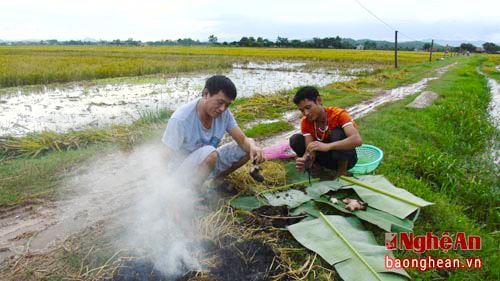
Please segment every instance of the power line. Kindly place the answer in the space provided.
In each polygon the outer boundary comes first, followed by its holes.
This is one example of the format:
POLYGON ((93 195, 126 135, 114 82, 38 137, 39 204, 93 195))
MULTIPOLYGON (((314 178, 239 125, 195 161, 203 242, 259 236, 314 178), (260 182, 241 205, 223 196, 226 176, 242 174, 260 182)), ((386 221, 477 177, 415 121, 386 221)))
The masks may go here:
POLYGON ((369 13, 373 16, 379 21, 394 31, 398 31, 401 35, 411 40, 416 41, 421 41, 412 38, 403 33, 387 23, 370 10, 365 6, 358 0, 354 0, 354 1, 369 13))

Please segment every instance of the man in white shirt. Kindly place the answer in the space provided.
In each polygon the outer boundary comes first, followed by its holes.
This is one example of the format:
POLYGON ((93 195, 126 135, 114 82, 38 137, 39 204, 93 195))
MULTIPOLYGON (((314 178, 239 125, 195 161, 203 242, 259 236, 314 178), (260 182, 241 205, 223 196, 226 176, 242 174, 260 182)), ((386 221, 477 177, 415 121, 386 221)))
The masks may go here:
POLYGON ((230 79, 221 75, 217 75, 208 78, 202 93, 202 97, 187 104, 176 110, 169 120, 165 131, 162 140, 165 145, 171 165, 177 166, 180 173, 193 173, 193 177, 202 181, 206 179, 226 176, 243 165, 249 160, 259 163, 264 160, 263 152, 252 140, 248 138, 238 126, 229 108, 230 105, 237 95, 236 87, 230 79), (227 131, 234 141, 220 146, 219 142, 227 131))

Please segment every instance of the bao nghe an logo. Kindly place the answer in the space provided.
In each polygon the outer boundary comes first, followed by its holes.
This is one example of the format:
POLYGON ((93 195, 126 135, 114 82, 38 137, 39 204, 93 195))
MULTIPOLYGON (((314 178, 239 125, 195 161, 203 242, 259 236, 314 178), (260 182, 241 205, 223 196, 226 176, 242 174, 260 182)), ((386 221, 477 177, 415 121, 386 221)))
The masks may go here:
POLYGON ((476 235, 471 235, 467 236, 464 232, 458 232, 451 236, 448 232, 443 232, 441 236, 434 235, 432 232, 428 232, 424 235, 415 235, 412 233, 403 232, 399 233, 385 233, 385 246, 386 250, 411 250, 417 253, 422 253, 428 250, 440 250, 446 252, 452 249, 455 250, 481 250, 481 237, 476 235))

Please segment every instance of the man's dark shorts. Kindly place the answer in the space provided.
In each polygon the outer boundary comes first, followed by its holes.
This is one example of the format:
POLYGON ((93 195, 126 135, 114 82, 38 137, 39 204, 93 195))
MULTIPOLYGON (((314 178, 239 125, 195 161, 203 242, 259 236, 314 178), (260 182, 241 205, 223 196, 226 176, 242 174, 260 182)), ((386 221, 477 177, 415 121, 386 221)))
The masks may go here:
MULTIPOLYGON (((338 166, 338 160, 348 159, 348 169, 351 169, 356 164, 357 160, 357 155, 355 149, 350 150, 333 150, 325 152, 316 151, 316 156, 315 163, 316 163, 323 167, 334 170, 337 170, 338 166)), ((306 150, 305 143, 305 137, 301 134, 294 134, 290 139, 290 146, 299 157, 303 156, 306 150)), ((344 131, 340 128, 336 128, 331 130, 329 140, 330 143, 336 141, 342 140, 346 138, 344 131)))

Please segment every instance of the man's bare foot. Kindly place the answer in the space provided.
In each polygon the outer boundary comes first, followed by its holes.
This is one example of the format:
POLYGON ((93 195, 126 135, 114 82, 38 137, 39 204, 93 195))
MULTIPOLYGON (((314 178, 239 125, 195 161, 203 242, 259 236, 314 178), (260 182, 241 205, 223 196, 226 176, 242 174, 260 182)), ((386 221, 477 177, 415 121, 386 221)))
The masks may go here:
POLYGON ((348 162, 348 160, 346 159, 344 160, 340 160, 338 161, 336 174, 334 175, 334 179, 336 179, 340 177, 341 176, 348 176, 349 174, 347 170, 348 162))

